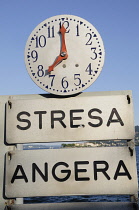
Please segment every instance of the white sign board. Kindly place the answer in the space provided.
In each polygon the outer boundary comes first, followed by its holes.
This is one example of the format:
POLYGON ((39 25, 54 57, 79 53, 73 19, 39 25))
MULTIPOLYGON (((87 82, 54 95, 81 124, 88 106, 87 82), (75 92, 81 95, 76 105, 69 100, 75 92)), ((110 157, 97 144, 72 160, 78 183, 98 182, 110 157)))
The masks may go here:
POLYGON ((133 112, 133 107, 131 91, 116 91, 114 92, 82 93, 76 97, 62 98, 44 98, 42 95, 42 99, 22 100, 11 100, 7 103, 6 114, 6 140, 9 144, 18 143, 41 142, 71 141, 90 140, 99 140, 122 139, 133 139, 135 133, 134 129, 133 112))
POLYGON ((132 157, 127 147, 100 147, 98 148, 85 148, 63 149, 34 150, 13 151, 11 155, 6 154, 6 174, 5 193, 8 198, 13 197, 49 196, 74 195, 86 195, 121 194, 134 194, 138 191, 137 176, 135 154, 135 150, 132 157))

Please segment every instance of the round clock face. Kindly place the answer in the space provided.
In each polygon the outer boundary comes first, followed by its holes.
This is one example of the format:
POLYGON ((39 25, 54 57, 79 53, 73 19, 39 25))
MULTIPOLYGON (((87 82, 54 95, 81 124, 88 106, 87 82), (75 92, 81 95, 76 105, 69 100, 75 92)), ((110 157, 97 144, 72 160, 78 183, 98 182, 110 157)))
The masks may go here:
POLYGON ((71 15, 60 15, 49 18, 42 22, 33 30, 28 39, 26 44, 25 51, 25 59, 26 67, 30 76, 35 83, 41 88, 46 91, 58 95, 70 95, 78 93, 86 89, 96 80, 100 73, 102 69, 104 62, 104 49, 103 42, 98 32, 92 24, 85 20, 79 17, 71 15))

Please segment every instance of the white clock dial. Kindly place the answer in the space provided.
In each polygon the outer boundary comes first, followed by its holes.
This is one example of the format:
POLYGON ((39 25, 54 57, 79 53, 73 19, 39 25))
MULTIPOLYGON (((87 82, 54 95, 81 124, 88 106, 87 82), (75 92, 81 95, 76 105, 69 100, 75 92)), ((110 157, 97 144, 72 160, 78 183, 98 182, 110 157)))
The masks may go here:
POLYGON ((46 91, 58 95, 70 95, 78 93, 86 89, 96 80, 100 73, 102 69, 104 62, 104 49, 103 42, 98 32, 92 24, 85 20, 79 17, 71 15, 59 15, 47 19, 41 23, 33 30, 28 39, 26 44, 25 51, 25 59, 26 67, 30 76, 35 83, 41 88, 46 91), (62 52, 63 49, 66 52, 62 52))

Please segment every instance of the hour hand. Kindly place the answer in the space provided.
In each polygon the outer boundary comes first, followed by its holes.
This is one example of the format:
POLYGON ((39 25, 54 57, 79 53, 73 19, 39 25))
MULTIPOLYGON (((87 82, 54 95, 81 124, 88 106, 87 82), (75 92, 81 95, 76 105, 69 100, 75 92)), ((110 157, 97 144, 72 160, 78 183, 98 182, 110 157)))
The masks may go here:
POLYGON ((50 67, 49 65, 48 72, 49 72, 53 71, 55 67, 56 66, 62 61, 66 59, 67 59, 68 55, 64 53, 61 53, 56 59, 52 65, 50 67))

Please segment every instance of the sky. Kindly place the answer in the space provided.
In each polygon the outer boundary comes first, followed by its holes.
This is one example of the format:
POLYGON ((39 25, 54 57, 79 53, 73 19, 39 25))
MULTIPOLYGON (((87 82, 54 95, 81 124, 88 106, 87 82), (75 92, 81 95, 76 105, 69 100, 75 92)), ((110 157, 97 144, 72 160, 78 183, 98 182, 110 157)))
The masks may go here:
POLYGON ((86 92, 105 91, 132 90, 134 107, 134 117, 135 125, 139 125, 139 0, 69 0, 65 1, 61 0, 50 0, 52 1, 44 0, 1 0, 0 11, 0 49, 1 47, 0 56, 0 62, 1 66, 0 71, 1 74, 0 79, 0 95, 11 95, 34 94, 39 94, 46 93, 32 81, 26 69, 24 59, 24 51, 27 39, 31 32, 39 23, 52 16, 64 14, 75 15, 85 19, 94 25, 100 34, 103 40, 105 49, 105 60, 103 69, 100 75, 94 83, 89 88, 85 90, 86 92))

